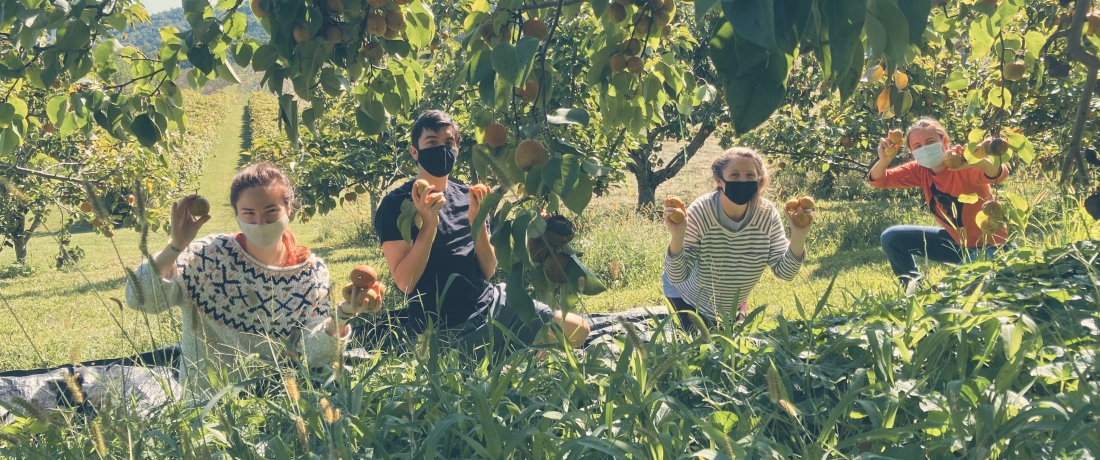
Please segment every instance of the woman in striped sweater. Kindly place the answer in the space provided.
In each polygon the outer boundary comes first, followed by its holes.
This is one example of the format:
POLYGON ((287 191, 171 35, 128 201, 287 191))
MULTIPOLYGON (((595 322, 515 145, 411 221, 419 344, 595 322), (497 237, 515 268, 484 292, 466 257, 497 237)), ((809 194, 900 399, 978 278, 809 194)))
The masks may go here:
MULTIPOLYGON (((665 223, 672 235, 664 266, 665 295, 680 315, 682 325, 692 324, 685 312, 696 312, 710 325, 715 324, 718 315, 725 315, 738 305, 744 312, 747 298, 768 266, 781 279, 792 280, 798 272, 805 258, 805 242, 811 226, 800 228, 791 224, 791 237, 788 241, 783 228, 783 218, 775 205, 761 196, 768 183, 768 174, 761 155, 750 148, 734 147, 721 154, 711 165, 717 190, 696 199, 687 210, 687 218, 678 224, 669 218, 676 209, 666 208, 665 223)), ((788 211, 787 222, 792 217, 788 211)))

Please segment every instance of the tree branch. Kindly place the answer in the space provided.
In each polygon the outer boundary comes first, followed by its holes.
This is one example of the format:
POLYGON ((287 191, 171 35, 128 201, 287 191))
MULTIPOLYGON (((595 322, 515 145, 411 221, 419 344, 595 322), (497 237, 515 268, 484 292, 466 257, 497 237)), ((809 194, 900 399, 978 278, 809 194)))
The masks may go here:
POLYGON ((714 131, 716 127, 713 122, 708 120, 698 130, 690 143, 682 149, 680 154, 676 155, 673 159, 660 170, 655 172, 658 181, 662 183, 674 177, 699 150, 714 131))
POLYGON ((1083 30, 1085 22, 1091 6, 1092 1, 1076 1, 1075 7, 1070 27, 1067 33, 1067 52, 1070 58, 1085 65, 1091 71, 1095 71, 1100 68, 1100 58, 1084 49, 1082 44, 1083 30))
POLYGON ((19 166, 15 166, 14 169, 18 172, 25 174, 39 176, 47 179, 80 184, 86 183, 87 181, 83 179, 53 174, 26 168, 19 166))
POLYGON ((530 11, 544 8, 569 6, 584 3, 588 0, 560 0, 558 1, 547 1, 523 6, 517 9, 520 11, 530 11))
POLYGON ((1066 148, 1063 161, 1060 181, 1066 185, 1076 174, 1087 186, 1089 182, 1089 176, 1084 172, 1085 164, 1083 151, 1081 144, 1083 133, 1090 108, 1092 96, 1095 90, 1097 79, 1097 69, 1089 68, 1082 90, 1081 98, 1078 105, 1074 124, 1071 135, 1070 142, 1066 148))

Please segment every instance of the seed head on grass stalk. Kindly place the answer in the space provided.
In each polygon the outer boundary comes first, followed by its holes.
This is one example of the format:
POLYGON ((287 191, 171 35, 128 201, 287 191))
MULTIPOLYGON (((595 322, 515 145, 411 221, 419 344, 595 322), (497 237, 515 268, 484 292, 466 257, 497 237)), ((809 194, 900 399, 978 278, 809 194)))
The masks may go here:
POLYGON ((105 438, 101 424, 102 424, 101 420, 97 418, 98 419, 93 420, 90 426, 92 438, 96 451, 101 458, 107 457, 109 453, 105 438))

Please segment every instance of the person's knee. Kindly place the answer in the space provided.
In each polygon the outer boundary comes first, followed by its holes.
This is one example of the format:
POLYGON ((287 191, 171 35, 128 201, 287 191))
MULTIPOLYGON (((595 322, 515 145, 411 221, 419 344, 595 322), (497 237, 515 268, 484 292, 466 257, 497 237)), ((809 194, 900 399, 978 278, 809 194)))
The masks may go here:
POLYGON ((567 334, 570 344, 575 348, 582 346, 591 332, 591 326, 586 319, 582 316, 570 313, 563 318, 561 312, 555 314, 554 319, 559 325, 564 333, 567 334))
POLYGON ((899 236, 900 232, 898 227, 891 227, 884 230, 880 236, 880 243, 882 248, 886 248, 891 247, 899 236))

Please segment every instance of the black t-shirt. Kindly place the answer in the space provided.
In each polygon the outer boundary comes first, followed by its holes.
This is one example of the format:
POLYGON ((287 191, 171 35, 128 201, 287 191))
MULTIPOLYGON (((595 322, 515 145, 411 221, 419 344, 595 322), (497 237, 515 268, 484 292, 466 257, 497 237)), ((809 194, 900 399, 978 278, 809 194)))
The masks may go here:
MULTIPOLYGON (((495 292, 484 277, 475 252, 468 213, 470 201, 469 196, 469 186, 449 180, 445 192, 445 204, 439 213, 439 222, 426 267, 409 298, 410 319, 422 321, 428 314, 438 312, 439 318, 447 327, 459 325, 488 307, 495 299, 495 292), (437 295, 441 295, 441 303, 436 301, 437 295), (457 275, 446 287, 452 275, 457 275)), ((376 214, 375 228, 381 242, 404 241, 397 224, 403 202, 411 199, 411 192, 415 180, 410 180, 384 197, 376 214)), ((417 238, 418 230, 414 224, 411 233, 413 242, 417 238)))

